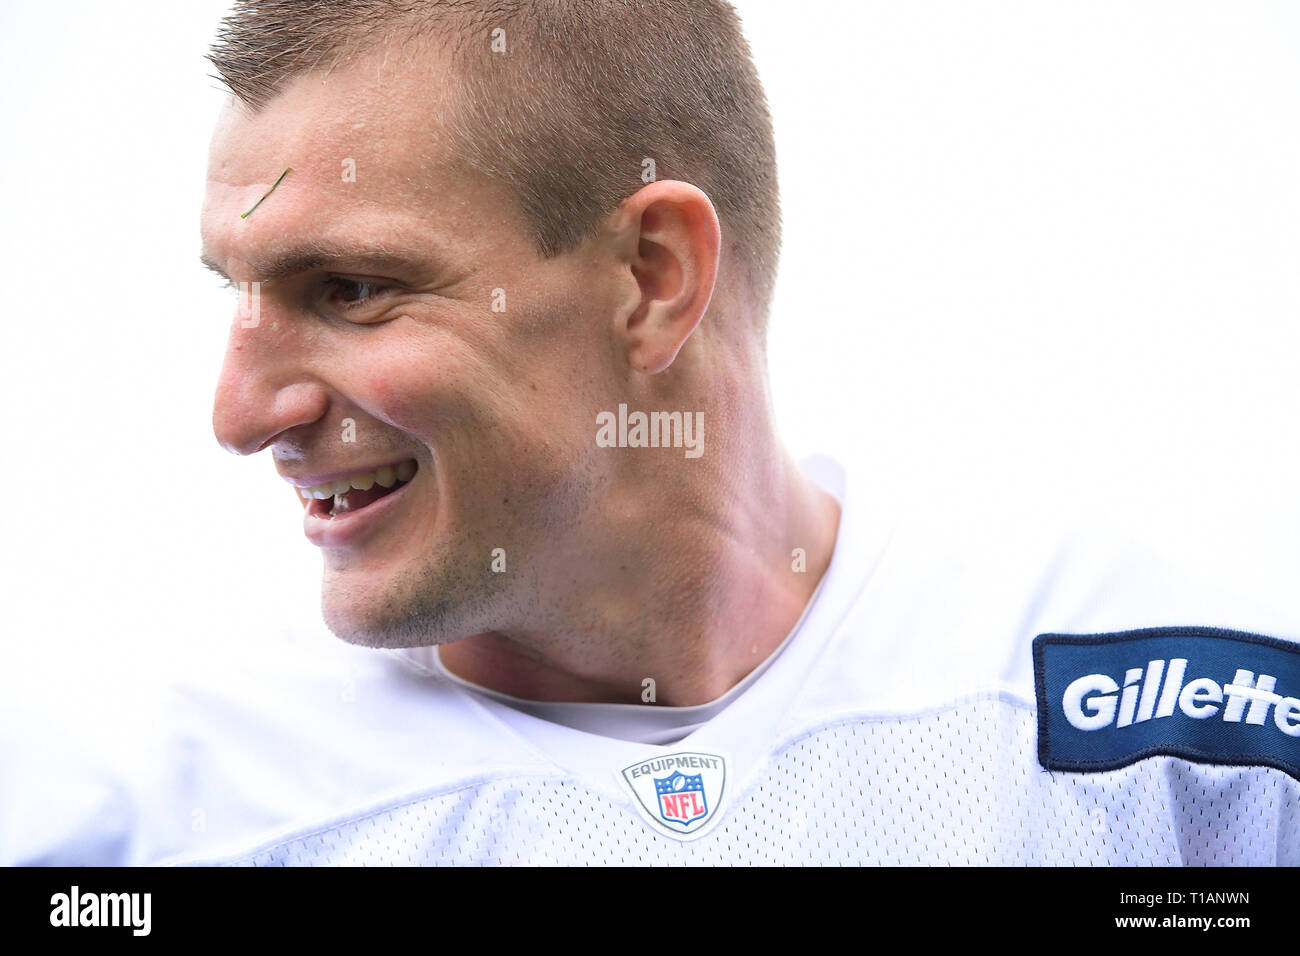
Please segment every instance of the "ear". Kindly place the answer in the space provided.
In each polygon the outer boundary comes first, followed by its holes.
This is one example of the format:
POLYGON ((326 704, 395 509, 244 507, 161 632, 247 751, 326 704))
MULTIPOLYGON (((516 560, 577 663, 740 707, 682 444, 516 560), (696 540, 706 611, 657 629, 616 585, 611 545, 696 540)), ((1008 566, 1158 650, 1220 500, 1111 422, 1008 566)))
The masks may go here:
POLYGON ((620 206, 617 229, 620 252, 637 281, 639 294, 629 309, 618 316, 629 367, 646 374, 656 374, 669 367, 702 318, 710 302, 717 277, 721 243, 720 223, 710 199, 699 188, 684 182, 667 180, 646 185, 620 206))

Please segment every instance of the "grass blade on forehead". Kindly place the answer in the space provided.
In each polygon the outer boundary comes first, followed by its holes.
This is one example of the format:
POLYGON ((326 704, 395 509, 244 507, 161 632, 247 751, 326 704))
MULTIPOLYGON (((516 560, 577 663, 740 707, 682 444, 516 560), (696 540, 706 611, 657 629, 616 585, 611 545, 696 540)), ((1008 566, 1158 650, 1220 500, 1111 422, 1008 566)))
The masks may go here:
POLYGON ((273 185, 267 191, 249 210, 241 215, 241 219, 247 218, 276 188, 291 169, 289 166, 277 179, 273 185))

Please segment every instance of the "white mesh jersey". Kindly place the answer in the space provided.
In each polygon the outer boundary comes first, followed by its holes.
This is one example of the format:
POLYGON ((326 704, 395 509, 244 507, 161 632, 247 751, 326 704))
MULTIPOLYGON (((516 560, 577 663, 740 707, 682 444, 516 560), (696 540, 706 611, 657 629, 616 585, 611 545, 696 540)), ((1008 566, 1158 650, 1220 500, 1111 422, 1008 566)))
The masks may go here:
POLYGON ((1294 642, 1300 635, 1298 618, 1185 584, 1145 556, 1040 532, 992 535, 904 523, 886 529, 841 486, 842 519, 833 562, 797 636, 741 696, 683 740, 659 747, 588 733, 538 719, 379 653, 337 642, 276 663, 254 662, 241 675, 213 675, 187 689, 169 753, 158 755, 169 770, 124 818, 129 832, 113 850, 121 862, 227 863, 240 865, 397 864, 1300 864, 1300 782, 1281 768, 1196 762, 1160 754, 1098 773, 1050 771, 1041 766, 1031 643, 1042 632, 1091 634, 1170 625, 1202 625, 1250 631, 1294 642), (639 794, 624 771, 641 767, 639 794))

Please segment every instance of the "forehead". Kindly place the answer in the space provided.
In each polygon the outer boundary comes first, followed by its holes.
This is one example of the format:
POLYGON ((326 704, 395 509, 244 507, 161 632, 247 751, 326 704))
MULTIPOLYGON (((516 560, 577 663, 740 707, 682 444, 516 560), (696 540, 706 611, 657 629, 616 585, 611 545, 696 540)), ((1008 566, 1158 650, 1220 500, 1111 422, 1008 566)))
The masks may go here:
POLYGON ((205 254, 221 262, 251 262, 270 257, 279 248, 309 240, 404 239, 463 234, 483 221, 514 217, 503 191, 447 162, 454 155, 448 130, 452 104, 448 68, 438 55, 426 49, 418 58, 394 46, 367 55, 344 68, 314 72, 295 77, 261 112, 251 113, 233 101, 221 112, 211 143, 201 227, 205 254), (274 186, 274 190, 248 216, 241 218, 274 186))

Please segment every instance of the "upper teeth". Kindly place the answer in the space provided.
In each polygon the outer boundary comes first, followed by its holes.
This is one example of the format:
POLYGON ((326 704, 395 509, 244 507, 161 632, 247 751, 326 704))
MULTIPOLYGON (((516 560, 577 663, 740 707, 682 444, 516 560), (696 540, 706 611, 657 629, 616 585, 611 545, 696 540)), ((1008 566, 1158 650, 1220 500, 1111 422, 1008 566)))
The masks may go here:
POLYGON ((299 488, 299 494, 305 499, 324 499, 343 494, 351 489, 370 490, 376 483, 385 488, 391 488, 399 481, 410 481, 416 470, 416 463, 412 460, 406 460, 395 466, 386 465, 376 470, 357 474, 349 477, 307 488, 299 488))

